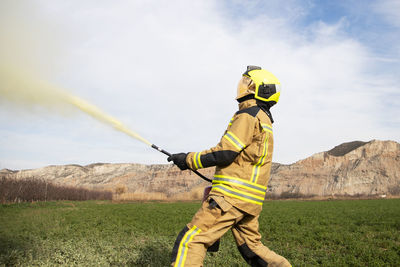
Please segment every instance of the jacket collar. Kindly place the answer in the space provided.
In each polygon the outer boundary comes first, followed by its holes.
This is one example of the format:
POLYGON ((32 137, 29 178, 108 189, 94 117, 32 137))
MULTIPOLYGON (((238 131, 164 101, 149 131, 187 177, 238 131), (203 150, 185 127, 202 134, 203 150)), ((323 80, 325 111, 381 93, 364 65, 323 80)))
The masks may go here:
POLYGON ((255 99, 250 99, 239 103, 239 110, 241 110, 252 107, 253 106, 259 106, 267 115, 270 119, 271 123, 275 123, 274 122, 271 112, 270 112, 268 104, 260 101, 256 102, 258 101, 255 99))
POLYGON ((257 104, 255 99, 251 99, 244 101, 240 103, 239 104, 239 110, 241 110, 254 106, 258 105, 257 104))

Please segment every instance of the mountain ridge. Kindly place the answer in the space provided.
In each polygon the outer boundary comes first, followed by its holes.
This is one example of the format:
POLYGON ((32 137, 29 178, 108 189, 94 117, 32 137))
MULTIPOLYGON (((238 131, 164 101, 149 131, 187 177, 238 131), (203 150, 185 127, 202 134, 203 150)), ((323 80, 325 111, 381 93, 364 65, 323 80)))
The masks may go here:
MULTIPOLYGON (((314 197, 359 196, 400 195, 400 144, 394 141, 386 141, 372 140, 368 142, 354 141, 341 144, 327 151, 320 152, 291 164, 272 163, 271 178, 268 185, 267 192, 268 197, 314 197)), ((189 194, 194 198, 200 198, 203 187, 210 185, 191 171, 181 171, 176 167, 170 164, 157 164, 149 165, 133 163, 93 163, 83 166, 75 164, 61 165, 53 165, 35 169, 17 171, 5 169, 0 170, 0 178, 4 177, 16 179, 32 178, 41 179, 59 184, 84 187, 91 189, 103 189, 115 191, 119 188, 121 192, 133 194, 161 194, 168 198, 173 198, 181 194, 189 194)), ((213 176, 214 168, 199 170, 204 175, 210 178, 213 176)))

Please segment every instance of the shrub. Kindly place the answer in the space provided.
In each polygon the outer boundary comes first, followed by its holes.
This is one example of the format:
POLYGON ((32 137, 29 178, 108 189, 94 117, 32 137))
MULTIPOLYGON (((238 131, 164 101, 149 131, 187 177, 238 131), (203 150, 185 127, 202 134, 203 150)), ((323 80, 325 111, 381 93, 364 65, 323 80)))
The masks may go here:
POLYGON ((112 192, 101 190, 90 190, 88 189, 70 186, 57 185, 47 181, 32 178, 22 179, 11 179, 3 177, 0 180, 0 199, 1 203, 12 202, 39 201, 56 200, 112 200, 112 192))

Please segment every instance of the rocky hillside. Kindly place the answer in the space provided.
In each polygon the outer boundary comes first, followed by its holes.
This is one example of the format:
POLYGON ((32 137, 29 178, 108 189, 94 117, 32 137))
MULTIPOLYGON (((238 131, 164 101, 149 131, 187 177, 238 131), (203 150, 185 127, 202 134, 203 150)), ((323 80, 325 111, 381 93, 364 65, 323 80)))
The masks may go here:
MULTIPOLYGON (((369 142, 356 141, 342 144, 328 151, 319 153, 305 159, 289 165, 274 163, 271 172, 271 179, 268 186, 268 197, 308 197, 312 196, 323 197, 350 196, 400 195, 400 144, 393 141, 380 141, 374 140, 369 142)), ((76 165, 50 166, 38 169, 15 171, 4 169, 0 171, 0 177, 6 177, 20 179, 32 177, 66 185, 83 186, 89 188, 117 190, 119 193, 146 194, 160 193, 169 198, 182 194, 192 193, 192 197, 200 198, 202 188, 208 184, 200 179, 197 175, 189 171, 181 171, 176 167, 172 165, 111 164, 98 163, 85 166, 76 165)), ((213 168, 200 171, 207 176, 212 178, 213 168)))
POLYGON ((400 195, 400 144, 393 141, 378 141, 374 140, 369 142, 351 142, 342 144, 326 152, 318 153, 310 157, 290 165, 275 165, 272 171, 272 178, 268 186, 269 193, 277 195, 286 194, 288 195, 319 196, 327 197, 332 196, 349 196, 400 195))

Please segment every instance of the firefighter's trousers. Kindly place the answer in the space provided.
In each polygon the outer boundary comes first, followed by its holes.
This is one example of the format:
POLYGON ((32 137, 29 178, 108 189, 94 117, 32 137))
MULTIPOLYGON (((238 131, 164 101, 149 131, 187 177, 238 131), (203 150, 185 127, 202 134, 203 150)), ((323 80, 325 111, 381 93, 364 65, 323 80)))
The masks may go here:
POLYGON ((172 254, 172 266, 203 266, 203 262, 207 248, 213 244, 220 238, 231 228, 239 250, 244 259, 252 266, 291 266, 289 262, 283 257, 270 250, 261 243, 261 236, 258 230, 258 216, 253 216, 245 213, 229 204, 221 197, 210 196, 207 200, 203 202, 202 206, 194 216, 192 220, 179 234, 175 242, 172 254), (218 203, 214 201, 217 197, 218 203))

